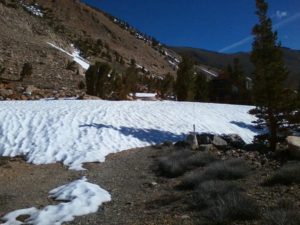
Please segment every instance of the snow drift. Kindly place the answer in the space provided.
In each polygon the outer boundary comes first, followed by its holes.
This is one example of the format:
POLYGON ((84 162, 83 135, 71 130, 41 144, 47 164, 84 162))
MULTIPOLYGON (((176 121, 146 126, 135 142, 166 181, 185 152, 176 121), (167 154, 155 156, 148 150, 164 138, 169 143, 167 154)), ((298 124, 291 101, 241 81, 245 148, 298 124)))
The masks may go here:
POLYGON ((248 143, 252 141, 253 137, 257 132, 250 124, 255 118, 248 114, 251 106, 243 106, 197 103, 161 102, 137 102, 87 101, 64 100, 66 101, 27 101, 19 102, 15 101, 5 102, 0 102, 0 155, 13 157, 20 155, 24 155, 29 163, 38 164, 47 164, 60 162, 68 166, 72 169, 79 170, 83 169, 82 164, 88 162, 103 162, 108 154, 137 147, 142 147, 161 143, 165 141, 179 141, 191 130, 194 123, 198 132, 210 132, 219 134, 226 133, 237 133, 248 143))

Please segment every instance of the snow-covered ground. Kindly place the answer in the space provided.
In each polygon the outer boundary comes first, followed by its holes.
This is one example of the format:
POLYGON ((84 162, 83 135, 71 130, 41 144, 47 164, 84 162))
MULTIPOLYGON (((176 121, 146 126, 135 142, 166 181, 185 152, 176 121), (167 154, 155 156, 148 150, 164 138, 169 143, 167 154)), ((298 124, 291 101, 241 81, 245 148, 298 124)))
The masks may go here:
POLYGON ((65 222, 72 221, 75 216, 80 216, 88 214, 97 212, 99 207, 102 203, 107 202, 111 200, 110 194, 106 191, 102 189, 97 185, 87 182, 86 178, 81 179, 57 188, 53 189, 50 193, 50 197, 58 201, 65 201, 57 205, 51 205, 46 207, 42 209, 32 208, 17 210, 10 213, 3 217, 2 219, 6 221, 3 225, 19 225, 24 224, 17 220, 18 216, 25 215, 31 216, 26 220, 26 224, 43 225, 59 225, 65 222))
POLYGON ((73 169, 78 170, 82 169, 82 164, 86 162, 103 162, 108 154, 128 149, 161 143, 168 140, 174 142, 182 139, 191 130, 194 123, 198 132, 227 133, 237 133, 247 142, 251 142, 256 132, 250 124, 255 118, 247 113, 252 108, 248 106, 241 106, 197 103, 161 102, 129 102, 123 101, 119 102, 105 101, 78 101, 66 100, 64 101, 20 101, 0 102, 0 155, 13 157, 24 154, 29 163, 38 164, 46 164, 61 162, 73 169))
MULTIPOLYGON (((67 100, 49 101, 18 101, 0 102, 0 155, 13 157, 19 155, 24 155, 29 163, 38 164, 45 164, 61 162, 72 169, 79 170, 83 169, 83 162, 103 162, 108 154, 137 147, 142 147, 167 141, 178 141, 191 131, 194 123, 198 132, 227 133, 237 133, 247 142, 251 142, 256 132, 250 122, 255 119, 247 112, 253 107, 215 104, 172 102, 165 101, 161 102, 144 102, 140 101, 134 102, 124 101, 120 102, 104 101, 89 101, 67 100)), ((8 214, 2 218, 6 221, 3 225, 16 225, 23 224, 15 219, 22 215, 29 215, 28 223, 36 225, 59 225, 67 221, 72 221, 74 217, 96 212, 101 204, 111 200, 110 194, 97 185, 89 183, 83 178, 50 191, 50 197, 64 202, 57 205, 51 205, 42 209, 32 208, 17 210, 8 214)))

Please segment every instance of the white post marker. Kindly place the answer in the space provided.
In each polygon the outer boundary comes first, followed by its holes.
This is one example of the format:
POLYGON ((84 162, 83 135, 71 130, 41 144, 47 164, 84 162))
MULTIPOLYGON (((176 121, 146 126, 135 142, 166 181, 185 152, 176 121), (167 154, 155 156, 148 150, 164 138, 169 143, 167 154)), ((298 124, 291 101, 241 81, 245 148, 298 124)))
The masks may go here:
POLYGON ((196 127, 194 123, 193 126, 193 141, 192 148, 193 150, 198 149, 199 145, 198 147, 198 142, 196 132, 196 127))

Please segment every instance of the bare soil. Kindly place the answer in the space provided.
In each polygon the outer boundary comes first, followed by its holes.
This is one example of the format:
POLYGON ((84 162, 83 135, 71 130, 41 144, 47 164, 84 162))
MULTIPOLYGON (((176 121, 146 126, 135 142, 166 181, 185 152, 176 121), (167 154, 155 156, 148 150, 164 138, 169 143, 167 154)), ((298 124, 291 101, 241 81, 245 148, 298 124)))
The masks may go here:
MULTIPOLYGON (((137 225, 141 224, 152 225, 168 224, 181 225, 199 224, 198 212, 191 209, 188 205, 188 200, 191 194, 191 191, 181 191, 176 188, 182 177, 170 179, 158 176, 155 172, 155 164, 157 157, 165 154, 172 150, 168 147, 147 147, 149 148, 135 149, 109 155, 105 163, 91 163, 85 165, 86 171, 71 171, 67 168, 59 164, 37 166, 28 164, 21 158, 7 159, 2 159, 0 166, 0 217, 13 210, 30 207, 42 207, 51 204, 58 204, 48 197, 48 192, 52 189, 80 178, 85 175, 88 178, 89 182, 97 184, 111 193, 112 197, 112 201, 103 205, 97 213, 77 218, 68 224, 77 225, 81 224, 88 225, 94 224, 115 225, 137 225)), ((264 210, 271 206, 275 206, 279 200, 283 198, 291 200, 300 208, 300 185, 265 187, 260 184, 277 168, 278 163, 272 161, 259 166, 251 160, 248 161, 252 168, 252 172, 250 176, 239 181, 246 190, 247 194, 257 202, 262 210, 264 210)), ((255 220, 248 222, 237 222, 231 224, 264 224, 259 220, 255 220)), ((225 158, 229 158, 222 153, 218 157, 225 158)))

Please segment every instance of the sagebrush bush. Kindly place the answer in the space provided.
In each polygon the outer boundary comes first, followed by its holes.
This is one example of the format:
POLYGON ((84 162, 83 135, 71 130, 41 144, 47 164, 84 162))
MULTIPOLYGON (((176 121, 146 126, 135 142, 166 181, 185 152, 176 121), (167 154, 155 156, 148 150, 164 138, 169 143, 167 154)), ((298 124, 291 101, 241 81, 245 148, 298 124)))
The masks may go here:
POLYGON ((245 177, 249 174, 250 170, 249 168, 243 160, 236 159, 232 159, 234 160, 220 161, 211 164, 202 172, 196 172, 192 173, 184 178, 181 183, 180 188, 187 189, 191 189, 197 186, 203 182, 205 181, 214 180, 233 180, 240 179, 245 177))
POLYGON ((284 165, 270 177, 266 180, 264 184, 269 186, 278 184, 289 185, 294 183, 296 184, 300 184, 300 162, 290 162, 284 165))
POLYGON ((217 162, 212 164, 206 169, 205 174, 209 179, 231 180, 240 179, 245 177, 249 174, 250 170, 245 161, 238 159, 232 159, 230 160, 217 162))
POLYGON ((218 196, 211 204, 211 206, 208 210, 203 213, 203 217, 206 219, 209 224, 227 224, 232 221, 237 221, 252 220, 257 218, 260 216, 260 212, 259 208, 253 200, 238 192, 232 191, 222 196, 218 196))
POLYGON ((264 224, 269 225, 296 225, 300 224, 300 214, 296 206, 289 201, 290 202, 284 201, 280 202, 279 202, 278 206, 272 209, 268 209, 264 215, 264 224))
POLYGON ((190 150, 179 150, 173 153, 168 156, 162 157, 158 159, 158 170, 161 175, 168 177, 177 177, 182 175, 186 172, 196 167, 204 166, 208 164, 217 160, 215 156, 210 153, 204 152, 200 152, 196 153, 190 150))
POLYGON ((0 167, 3 166, 7 165, 9 160, 9 158, 7 157, 0 157, 0 167))
POLYGON ((207 152, 197 152, 197 153, 193 155, 188 158, 186 163, 191 166, 198 167, 202 167, 207 165, 217 160, 217 157, 211 153, 207 152))
POLYGON ((189 158, 193 153, 190 151, 186 150, 183 150, 175 152, 168 156, 162 157, 158 159, 158 171, 161 175, 172 178, 175 177, 177 177, 183 175, 187 170, 187 164, 186 166, 185 160, 189 158))
POLYGON ((222 196, 228 193, 235 191, 235 192, 240 191, 242 191, 242 189, 234 183, 229 181, 225 181, 213 180, 212 181, 208 181, 204 182, 198 186, 195 190, 192 195, 191 204, 193 208, 201 210, 202 209, 209 207, 218 196, 222 196))

